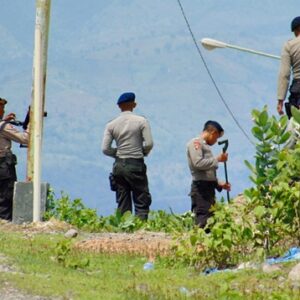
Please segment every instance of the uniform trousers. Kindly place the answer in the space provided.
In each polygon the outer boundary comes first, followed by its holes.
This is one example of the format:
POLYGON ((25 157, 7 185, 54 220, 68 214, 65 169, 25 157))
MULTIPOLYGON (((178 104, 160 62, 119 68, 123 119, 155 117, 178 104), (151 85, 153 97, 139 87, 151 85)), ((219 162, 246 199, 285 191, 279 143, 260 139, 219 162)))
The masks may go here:
POLYGON ((15 163, 16 162, 11 159, 15 160, 15 156, 10 155, 8 159, 4 158, 0 158, 0 219, 3 219, 11 221, 12 219, 13 202, 13 198, 14 184, 17 179, 16 174, 15 163))
POLYGON ((134 203, 135 215, 139 217, 140 219, 145 220, 148 218, 149 209, 151 204, 151 196, 149 192, 147 175, 146 172, 147 169, 143 159, 126 158, 126 159, 117 158, 114 164, 113 169, 113 173, 115 181, 116 189, 116 193, 118 208, 122 214, 128 211, 132 212, 132 207, 134 203))
POLYGON ((291 110, 291 106, 294 106, 299 109, 300 105, 300 94, 297 94, 291 93, 289 97, 289 101, 290 102, 286 103, 285 109, 286 107, 286 113, 289 119, 292 117, 291 110))
POLYGON ((198 181, 193 181, 191 185, 191 190, 190 194, 191 198, 191 209, 193 213, 194 211, 195 217, 195 222, 199 227, 203 228, 206 226, 208 218, 212 216, 211 208, 215 203, 215 189, 218 183, 214 181, 204 181, 200 180, 198 181))
POLYGON ((291 106, 294 106, 299 109, 300 107, 300 80, 298 79, 294 79, 290 87, 290 94, 288 100, 290 101, 285 104, 286 113, 289 119, 290 119, 292 115, 291 112, 291 106))

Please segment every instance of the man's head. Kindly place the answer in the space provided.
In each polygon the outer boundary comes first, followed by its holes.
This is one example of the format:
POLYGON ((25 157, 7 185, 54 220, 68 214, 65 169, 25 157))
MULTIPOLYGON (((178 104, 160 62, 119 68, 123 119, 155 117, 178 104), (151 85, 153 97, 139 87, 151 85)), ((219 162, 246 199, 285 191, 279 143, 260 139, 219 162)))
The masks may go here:
POLYGON ((135 94, 131 92, 122 93, 117 102, 118 105, 122 112, 123 111, 133 111, 133 110, 136 106, 135 98, 135 94))
POLYGON ((222 127, 219 123, 215 121, 209 120, 204 125, 203 131, 202 135, 204 139, 208 145, 214 145, 218 139, 218 138, 222 137, 224 133, 224 129, 222 127))
POLYGON ((5 98, 0 98, 0 118, 2 118, 4 114, 5 108, 6 103, 7 105, 7 100, 3 99, 5 98))
POLYGON ((294 32, 295 36, 297 37, 300 33, 300 16, 296 17, 292 20, 291 25, 291 31, 294 32))

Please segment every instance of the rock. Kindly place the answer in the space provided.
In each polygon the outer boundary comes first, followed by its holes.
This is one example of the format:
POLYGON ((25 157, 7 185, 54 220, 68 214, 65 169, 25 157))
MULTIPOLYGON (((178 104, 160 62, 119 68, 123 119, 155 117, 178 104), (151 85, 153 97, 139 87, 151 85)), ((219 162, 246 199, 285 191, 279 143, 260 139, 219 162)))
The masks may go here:
POLYGON ((265 263, 262 266, 262 271, 265 273, 270 273, 278 271, 282 270, 281 269, 281 267, 275 264, 272 265, 265 263))
POLYGON ((149 286, 147 284, 143 284, 143 283, 138 285, 137 284, 136 289, 138 292, 147 293, 149 292, 149 286))
POLYGON ((288 275, 288 278, 292 281, 299 281, 300 283, 300 263, 298 263, 298 264, 294 266, 291 270, 288 275))
POLYGON ((77 237, 78 233, 78 231, 74 229, 71 229, 67 231, 64 236, 67 238, 72 238, 77 237))
POLYGON ((259 267, 256 263, 250 262, 243 262, 245 263, 240 263, 242 264, 238 265, 237 269, 239 270, 246 269, 258 269, 259 267))

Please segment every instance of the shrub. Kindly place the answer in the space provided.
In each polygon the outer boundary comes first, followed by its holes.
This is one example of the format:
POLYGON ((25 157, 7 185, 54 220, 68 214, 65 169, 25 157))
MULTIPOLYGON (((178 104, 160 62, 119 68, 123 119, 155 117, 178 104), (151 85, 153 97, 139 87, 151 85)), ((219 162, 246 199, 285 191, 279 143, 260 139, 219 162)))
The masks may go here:
MULTIPOLYGON (((244 192, 246 200, 244 205, 218 203, 214 208, 214 215, 209 221, 206 230, 195 228, 183 236, 178 236, 178 242, 174 247, 174 256, 169 259, 170 264, 183 263, 195 266, 201 269, 208 267, 226 268, 251 259, 262 259, 266 256, 274 253, 279 254, 286 249, 280 249, 280 242, 284 239, 297 239, 300 245, 300 142, 293 150, 282 149, 282 145, 289 139, 290 133, 286 131, 288 120, 286 116, 281 117, 278 121, 274 116, 270 118, 265 107, 262 111, 253 110, 252 114, 254 123, 252 132, 257 141, 254 165, 247 161, 245 162, 251 171, 251 180, 255 185, 244 192), (209 234, 204 233, 209 230, 209 234)), ((296 121, 300 121, 300 112, 296 111, 297 116, 296 121)))

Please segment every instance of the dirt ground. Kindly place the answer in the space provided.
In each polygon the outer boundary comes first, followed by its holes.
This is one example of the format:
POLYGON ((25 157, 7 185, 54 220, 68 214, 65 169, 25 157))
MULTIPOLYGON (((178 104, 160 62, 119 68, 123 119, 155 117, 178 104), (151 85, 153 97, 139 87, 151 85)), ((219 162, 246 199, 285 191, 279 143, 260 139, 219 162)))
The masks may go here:
POLYGON ((166 256, 171 249, 173 241, 170 236, 164 233, 141 231, 140 232, 130 233, 112 233, 94 234, 89 236, 75 245, 76 248, 85 251, 99 252, 114 253, 122 253, 137 254, 142 255, 148 257, 148 260, 154 260, 156 256, 166 256))
MULTIPOLYGON (((156 256, 164 256, 168 254, 171 249, 173 242, 171 236, 165 233, 159 232, 140 231, 132 233, 89 233, 81 231, 78 231, 78 235, 74 247, 81 251, 85 251, 109 253, 116 253, 123 254, 121 253, 136 254, 146 256, 150 260, 155 259, 156 256)), ((20 232, 26 235, 34 235, 40 233, 54 234, 59 233, 65 234, 73 227, 66 223, 55 220, 51 220, 46 222, 41 222, 19 225, 14 224, 3 221, 0 221, 0 230, 15 232, 20 232)))
MULTIPOLYGON (((153 261, 157 255, 164 256, 169 252, 173 243, 171 237, 164 233, 143 231, 132 233, 89 233, 78 231, 74 247, 80 251, 86 251, 108 253, 125 253, 142 255, 147 257, 149 261, 153 261)), ((65 234, 73 227, 66 223, 54 220, 49 220, 51 221, 19 225, 4 221, 0 221, 0 231, 13 232, 18 232, 24 234, 24 236, 33 236, 40 233, 53 234, 65 234)), ((25 300, 34 299, 32 300, 61 299, 59 298, 47 298, 25 294, 15 288, 8 282, 0 282, 0 300, 25 300)), ((8 261, 4 255, 0 253, 0 272, 19 272, 15 268, 8 263, 8 261)))
MULTIPOLYGON (((136 254, 146 256, 150 260, 155 259, 156 256, 164 256, 169 253, 174 243, 170 235, 162 232, 157 232, 139 231, 132 233, 89 233, 82 231, 78 231, 78 236, 76 237, 75 248, 81 251, 85 251, 109 253, 121 253, 136 254)), ((0 230, 21 232, 25 235, 33 235, 39 233, 46 233, 51 234, 60 233, 65 234, 73 227, 65 222, 58 221, 53 219, 46 222, 39 222, 20 225, 13 224, 5 221, 0 221, 0 230)), ((235 205, 242 206, 247 202, 241 194, 234 201, 235 205)))

